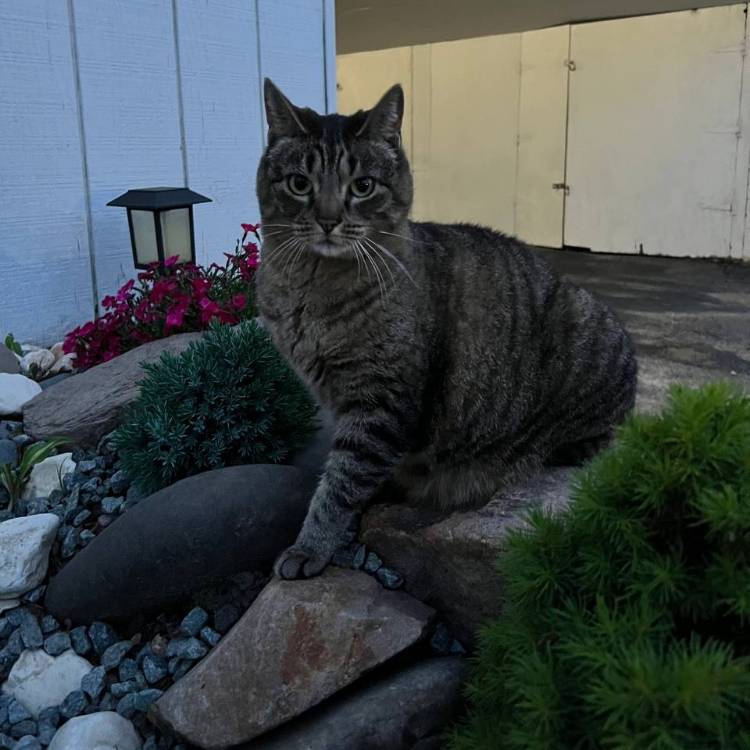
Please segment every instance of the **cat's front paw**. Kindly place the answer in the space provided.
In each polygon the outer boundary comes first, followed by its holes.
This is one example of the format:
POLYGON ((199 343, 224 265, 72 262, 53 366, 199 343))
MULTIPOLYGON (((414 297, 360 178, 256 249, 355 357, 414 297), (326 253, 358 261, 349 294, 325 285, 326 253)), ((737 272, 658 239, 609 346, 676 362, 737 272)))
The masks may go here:
POLYGON ((316 553, 301 545, 294 545, 282 553, 278 558, 274 566, 274 571, 278 577, 288 580, 314 577, 321 573, 330 560, 331 555, 316 553))

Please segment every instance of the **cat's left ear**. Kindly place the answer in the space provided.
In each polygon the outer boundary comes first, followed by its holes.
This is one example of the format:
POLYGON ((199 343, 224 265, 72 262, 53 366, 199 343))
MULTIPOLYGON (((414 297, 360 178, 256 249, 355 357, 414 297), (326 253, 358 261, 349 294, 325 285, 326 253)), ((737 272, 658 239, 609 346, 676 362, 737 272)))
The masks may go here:
POLYGON ((364 123, 357 133, 358 137, 367 137, 372 140, 384 140, 397 147, 401 145, 401 130, 404 108, 404 93, 400 84, 396 84, 387 91, 373 109, 368 112, 364 123))

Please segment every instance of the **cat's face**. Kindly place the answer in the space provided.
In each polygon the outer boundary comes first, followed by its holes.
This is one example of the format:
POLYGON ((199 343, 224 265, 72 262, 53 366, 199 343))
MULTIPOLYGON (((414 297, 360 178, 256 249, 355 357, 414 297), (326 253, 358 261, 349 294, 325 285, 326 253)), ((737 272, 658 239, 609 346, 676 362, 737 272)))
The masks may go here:
POLYGON ((355 257, 374 243, 381 244, 407 216, 412 200, 412 182, 408 162, 400 144, 400 131, 403 112, 403 93, 400 86, 393 86, 372 110, 347 117, 339 115, 321 116, 309 109, 297 108, 266 78, 264 93, 269 130, 268 145, 259 165, 257 185, 264 235, 280 252, 301 250, 329 257, 355 257))

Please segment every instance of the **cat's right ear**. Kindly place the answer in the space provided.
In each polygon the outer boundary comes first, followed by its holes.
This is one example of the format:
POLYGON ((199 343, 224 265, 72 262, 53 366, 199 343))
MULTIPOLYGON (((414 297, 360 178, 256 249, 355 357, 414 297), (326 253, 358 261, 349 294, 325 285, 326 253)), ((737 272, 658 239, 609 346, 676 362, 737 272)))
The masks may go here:
POLYGON ((298 110, 269 78, 264 78, 264 98, 266 114, 269 129, 268 138, 269 143, 278 138, 299 136, 308 134, 308 131, 303 124, 298 110))

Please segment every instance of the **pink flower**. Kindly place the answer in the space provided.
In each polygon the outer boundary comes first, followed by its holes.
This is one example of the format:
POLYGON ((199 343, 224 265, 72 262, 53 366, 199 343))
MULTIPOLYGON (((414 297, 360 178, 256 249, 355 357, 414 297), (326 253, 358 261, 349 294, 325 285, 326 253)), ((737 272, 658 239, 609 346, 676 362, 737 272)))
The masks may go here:
POLYGON ((156 281, 150 293, 150 297, 154 304, 159 304, 163 299, 177 288, 177 282, 172 278, 161 278, 156 281))
POLYGON ((199 297, 205 296, 211 287, 211 280, 204 278, 197 278, 192 281, 192 288, 194 293, 199 297))
POLYGON ((246 234, 251 232, 257 234, 258 229, 262 226, 259 222, 258 224, 243 223, 242 222, 241 227, 246 234))
POLYGON ((247 298, 245 294, 241 293, 238 293, 233 296, 231 301, 232 305, 235 309, 244 309, 247 303, 247 298))
POLYGON ((111 309, 116 306, 117 302, 114 296, 108 295, 102 299, 102 305, 104 309, 111 309))
POLYGON ((176 305, 168 310, 165 322, 165 328, 175 328, 180 327, 183 323, 185 312, 185 308, 176 305))
POLYGON ((123 302, 127 301, 129 293, 132 289, 135 283, 135 281, 131 279, 123 285, 117 293, 116 298, 117 302, 123 302))
POLYGON ((96 326, 94 322, 90 321, 82 326, 79 330, 78 333, 79 336, 84 337, 90 336, 96 330, 96 326))
POLYGON ((179 261, 179 255, 174 255, 167 258, 164 263, 165 267, 169 268, 177 265, 179 261))

